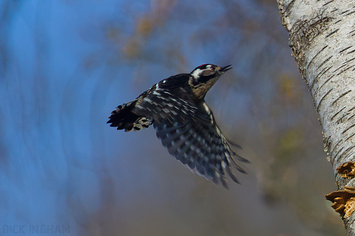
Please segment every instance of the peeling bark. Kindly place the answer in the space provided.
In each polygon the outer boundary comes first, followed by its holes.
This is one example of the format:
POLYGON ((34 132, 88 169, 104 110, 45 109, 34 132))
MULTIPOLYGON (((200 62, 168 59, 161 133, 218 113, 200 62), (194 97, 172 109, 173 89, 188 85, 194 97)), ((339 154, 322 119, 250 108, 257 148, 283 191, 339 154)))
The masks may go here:
MULTIPOLYGON (((343 167, 352 167, 348 163, 355 163, 355 80, 354 76, 355 64, 355 0, 349 0, 336 1, 332 0, 278 0, 282 23, 289 33, 289 44, 302 76, 306 82, 313 98, 315 108, 319 115, 319 121, 322 126, 325 150, 333 167, 338 190, 343 191, 355 186, 354 175, 346 175, 336 172, 343 167)), ((355 235, 355 215, 353 210, 348 214, 343 213, 342 217, 349 235, 355 235)), ((354 199, 349 198, 352 205, 354 199)))

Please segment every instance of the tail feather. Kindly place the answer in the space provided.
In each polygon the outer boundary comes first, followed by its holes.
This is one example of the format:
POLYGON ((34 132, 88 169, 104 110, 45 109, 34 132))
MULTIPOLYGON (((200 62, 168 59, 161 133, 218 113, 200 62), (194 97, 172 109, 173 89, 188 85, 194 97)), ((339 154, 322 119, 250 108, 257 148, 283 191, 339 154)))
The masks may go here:
POLYGON ((132 112, 132 108, 134 108, 137 101, 138 100, 135 100, 118 106, 115 110, 111 112, 111 116, 109 117, 109 121, 107 121, 108 124, 109 122, 111 127, 117 127, 117 130, 121 130, 123 129, 127 132, 134 130, 134 131, 138 131, 143 128, 148 128, 152 123, 152 121, 146 117, 140 116, 132 112))

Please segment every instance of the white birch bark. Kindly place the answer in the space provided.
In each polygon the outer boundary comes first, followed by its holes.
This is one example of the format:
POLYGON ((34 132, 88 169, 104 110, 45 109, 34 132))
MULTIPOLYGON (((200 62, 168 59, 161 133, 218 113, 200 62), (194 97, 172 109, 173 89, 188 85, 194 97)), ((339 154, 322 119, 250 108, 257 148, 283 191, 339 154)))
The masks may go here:
MULTIPOLYGON (((344 186, 355 187, 354 178, 343 178, 337 173, 336 168, 343 164, 351 161, 355 162, 354 154, 355 150, 355 49, 355 0, 278 0, 282 23, 289 33, 289 43, 303 78, 304 78, 312 95, 316 111, 318 112, 323 131, 325 149, 328 155, 334 170, 337 188, 342 190, 344 186)), ((355 235, 354 213, 349 216, 343 218, 348 235, 355 235)))

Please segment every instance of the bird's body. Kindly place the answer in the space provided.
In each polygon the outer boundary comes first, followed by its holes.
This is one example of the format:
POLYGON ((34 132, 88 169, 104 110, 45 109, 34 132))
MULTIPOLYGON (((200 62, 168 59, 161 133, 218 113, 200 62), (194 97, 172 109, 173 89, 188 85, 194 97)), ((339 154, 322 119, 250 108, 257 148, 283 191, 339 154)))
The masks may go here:
POLYGON ((170 77, 159 82, 143 93, 134 100, 119 106, 112 112, 108 122, 113 127, 117 127, 118 130, 123 129, 127 132, 133 130, 137 131, 143 128, 148 128, 152 123, 156 131, 157 136, 168 150, 170 154, 193 170, 207 179, 212 180, 217 184, 220 180, 226 188, 227 186, 225 179, 226 171, 233 181, 238 182, 230 167, 233 166, 241 172, 245 173, 243 169, 235 162, 234 157, 240 161, 247 162, 247 160, 241 157, 232 151, 226 138, 224 137, 216 123, 212 112, 204 100, 205 95, 222 74, 230 69, 230 65, 222 68, 208 63, 195 68, 190 74, 180 74, 170 77))

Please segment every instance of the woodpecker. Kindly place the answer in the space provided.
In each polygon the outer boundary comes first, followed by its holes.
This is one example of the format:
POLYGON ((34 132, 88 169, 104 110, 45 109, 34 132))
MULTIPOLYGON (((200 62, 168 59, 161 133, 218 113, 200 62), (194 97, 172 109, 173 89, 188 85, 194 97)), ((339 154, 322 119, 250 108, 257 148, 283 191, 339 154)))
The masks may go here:
POLYGON ((117 127, 117 130, 133 131, 138 131, 151 125, 155 128, 157 137, 161 140, 162 144, 167 148, 169 153, 196 173, 217 184, 221 182, 227 189, 226 172, 234 182, 239 183, 237 179, 232 171, 232 167, 243 173, 247 173, 237 164, 236 160, 243 162, 249 162, 234 152, 231 148, 229 144, 239 147, 239 145, 233 144, 227 140, 216 123, 214 116, 211 110, 204 100, 207 92, 224 73, 232 69, 231 65, 221 67, 211 64, 204 64, 197 67, 190 73, 186 73, 178 74, 162 80, 151 87, 140 95, 133 101, 120 105, 112 112, 108 122, 111 127, 117 127))

